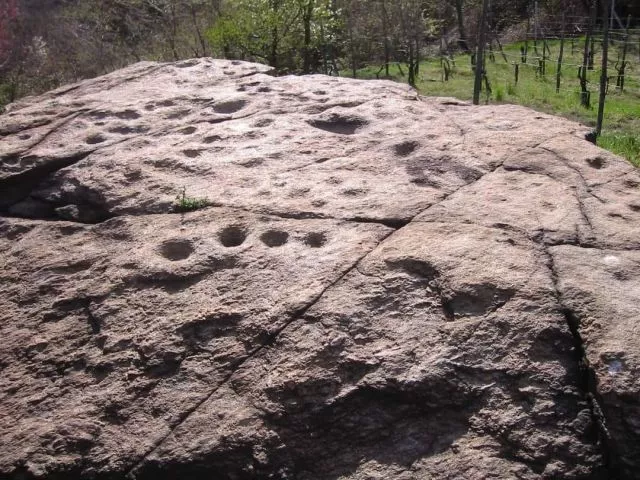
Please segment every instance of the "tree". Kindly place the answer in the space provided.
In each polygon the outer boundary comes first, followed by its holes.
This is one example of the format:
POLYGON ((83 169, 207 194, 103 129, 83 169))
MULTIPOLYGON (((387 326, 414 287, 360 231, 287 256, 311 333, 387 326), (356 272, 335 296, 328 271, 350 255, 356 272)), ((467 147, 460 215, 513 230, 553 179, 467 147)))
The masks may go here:
POLYGON ((226 58, 236 58, 261 61, 269 64, 280 71, 300 71, 307 73, 318 71, 324 55, 322 51, 331 36, 326 33, 331 32, 335 24, 335 16, 331 9, 331 4, 325 0, 238 0, 233 2, 227 2, 223 8, 220 17, 207 33, 207 37, 215 50, 226 58))
POLYGON ((458 42, 459 48, 463 50, 465 53, 469 53, 470 51, 469 45, 466 34, 464 14, 464 0, 455 0, 456 15, 458 26, 459 39, 458 42))
POLYGON ((205 37, 205 32, 215 20, 221 8, 221 0, 0 0, 0 105, 28 93, 37 93, 65 83, 102 74, 144 59, 165 61, 209 55, 210 47, 205 37))
POLYGON ((18 9, 17 0, 0 0, 0 69, 6 66, 12 59, 14 51, 15 33, 14 26, 17 21, 18 13, 18 9))
POLYGON ((415 86, 416 82, 416 78, 419 72, 420 54, 423 39, 426 33, 423 3, 419 0, 398 0, 396 4, 398 9, 398 13, 400 20, 402 39, 408 67, 408 82, 411 86, 415 86))

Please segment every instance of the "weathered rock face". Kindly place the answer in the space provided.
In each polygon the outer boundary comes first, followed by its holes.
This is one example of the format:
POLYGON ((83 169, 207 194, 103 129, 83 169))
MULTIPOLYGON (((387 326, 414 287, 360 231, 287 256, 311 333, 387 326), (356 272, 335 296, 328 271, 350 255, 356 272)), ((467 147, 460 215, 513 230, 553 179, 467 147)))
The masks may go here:
POLYGON ((264 66, 204 59, 173 64, 145 63, 15 104, 0 120, 0 267, 0 477, 13 479, 134 478, 325 479, 640 478, 640 176, 628 163, 584 141, 585 127, 516 106, 474 107, 454 100, 421 98, 402 85, 314 76, 273 78, 264 66), (190 213, 174 214, 176 195, 209 200, 209 206, 190 213))

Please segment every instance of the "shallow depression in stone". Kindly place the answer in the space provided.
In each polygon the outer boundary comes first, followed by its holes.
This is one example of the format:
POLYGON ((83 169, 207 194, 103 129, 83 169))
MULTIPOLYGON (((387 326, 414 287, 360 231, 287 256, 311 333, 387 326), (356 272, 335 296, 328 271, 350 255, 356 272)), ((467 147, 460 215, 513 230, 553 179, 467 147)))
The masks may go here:
POLYGON ((163 243, 159 248, 160 254, 167 259, 173 261, 178 261, 187 259, 194 253, 195 249, 191 241, 180 239, 170 240, 163 243))
POLYGON ((223 246, 228 247, 236 247, 242 245, 245 241, 247 237, 247 232, 245 227, 236 225, 232 225, 225 228, 219 233, 219 239, 223 246))

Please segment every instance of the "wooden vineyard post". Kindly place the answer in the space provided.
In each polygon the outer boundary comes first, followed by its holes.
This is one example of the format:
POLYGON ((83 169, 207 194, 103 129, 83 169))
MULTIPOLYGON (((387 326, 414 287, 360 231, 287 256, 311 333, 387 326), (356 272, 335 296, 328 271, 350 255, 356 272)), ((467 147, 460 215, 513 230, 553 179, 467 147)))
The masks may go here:
POLYGON ((478 106, 480 98, 480 92, 482 87, 482 83, 484 70, 484 55, 486 27, 486 17, 488 4, 488 0, 483 0, 483 5, 479 30, 479 35, 476 52, 474 88, 473 99, 473 104, 478 106))
POLYGON ((443 70, 442 79, 443 82, 449 81, 449 80, 451 73, 451 65, 449 59, 446 57, 442 56, 441 59, 441 66, 443 70))
POLYGON ((617 86, 621 92, 624 91, 625 73, 626 68, 627 64, 626 58, 628 50, 629 42, 629 31, 631 19, 630 14, 627 19, 627 23, 626 27, 621 61, 618 70, 617 86))
POLYGON ((539 22, 538 15, 538 2, 539 1, 535 0, 534 5, 534 42, 533 40, 534 52, 537 58, 538 56, 539 58, 539 54, 537 46, 538 34, 538 20, 539 22))
POLYGON ((523 47, 521 47, 522 63, 526 63, 527 62, 528 50, 528 41, 530 33, 530 16, 528 16, 527 21, 527 29, 525 37, 525 42, 523 47))
POLYGON ((590 53, 590 48, 591 38, 597 14, 597 0, 592 0, 591 9, 591 17, 587 32, 585 39, 583 61, 579 71, 579 75, 581 90, 581 105, 587 108, 590 106, 590 95, 587 86, 587 71, 590 53))
POLYGON ((603 24, 604 32, 602 49, 602 61, 600 83, 600 91, 598 112, 596 130, 596 139, 601 135, 604 115, 605 102, 606 98, 608 77, 607 78, 608 56, 609 30, 609 0, 602 0, 603 12, 603 24))
POLYGON ((505 62, 505 63, 509 63, 508 59, 505 53, 502 45, 499 39, 499 37, 497 33, 495 35, 495 39, 501 54, 505 62))
POLYGON ((562 20, 560 49, 557 63, 556 80, 556 93, 559 93, 560 89, 561 81, 561 73, 563 57, 564 52, 565 32, 565 15, 563 11, 562 20))

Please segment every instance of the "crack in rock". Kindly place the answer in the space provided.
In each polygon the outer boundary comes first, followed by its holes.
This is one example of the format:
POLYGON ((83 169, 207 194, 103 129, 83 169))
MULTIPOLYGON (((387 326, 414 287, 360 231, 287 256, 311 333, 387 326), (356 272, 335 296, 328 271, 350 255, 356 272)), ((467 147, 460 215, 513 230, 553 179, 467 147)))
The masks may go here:
MULTIPOLYGON (((190 416, 195 412, 220 389, 230 382, 236 372, 246 363, 265 349, 274 344, 278 338, 284 331, 301 318, 315 305, 321 300, 324 295, 334 287, 352 271, 357 268, 358 264, 371 252, 369 251, 363 255, 352 265, 346 269, 307 304, 299 310, 291 315, 290 319, 274 332, 270 334, 266 340, 254 349, 244 358, 236 364, 231 372, 204 398, 187 411, 182 414, 177 422, 166 435, 156 442, 151 450, 147 452, 137 464, 126 473, 126 478, 134 479, 138 478, 137 473, 142 467, 146 458, 152 455, 166 440, 172 436, 173 432, 189 419, 190 416)), ((378 246, 395 232, 390 232, 379 241, 378 246)), ((374 246, 371 251, 375 250, 376 246, 374 246)))
POLYGON ((543 250, 547 258, 556 297, 568 327, 574 339, 576 360, 579 374, 577 381, 579 387, 589 402, 593 423, 598 426, 599 441, 603 458, 610 478, 621 478, 620 461, 620 456, 614 440, 609 433, 607 426, 607 420, 601 407, 603 401, 597 387, 598 383, 596 372, 590 365, 586 353, 585 343, 580 330, 580 320, 572 310, 563 304, 562 294, 558 285, 559 278, 554 259, 546 246, 543 250))

